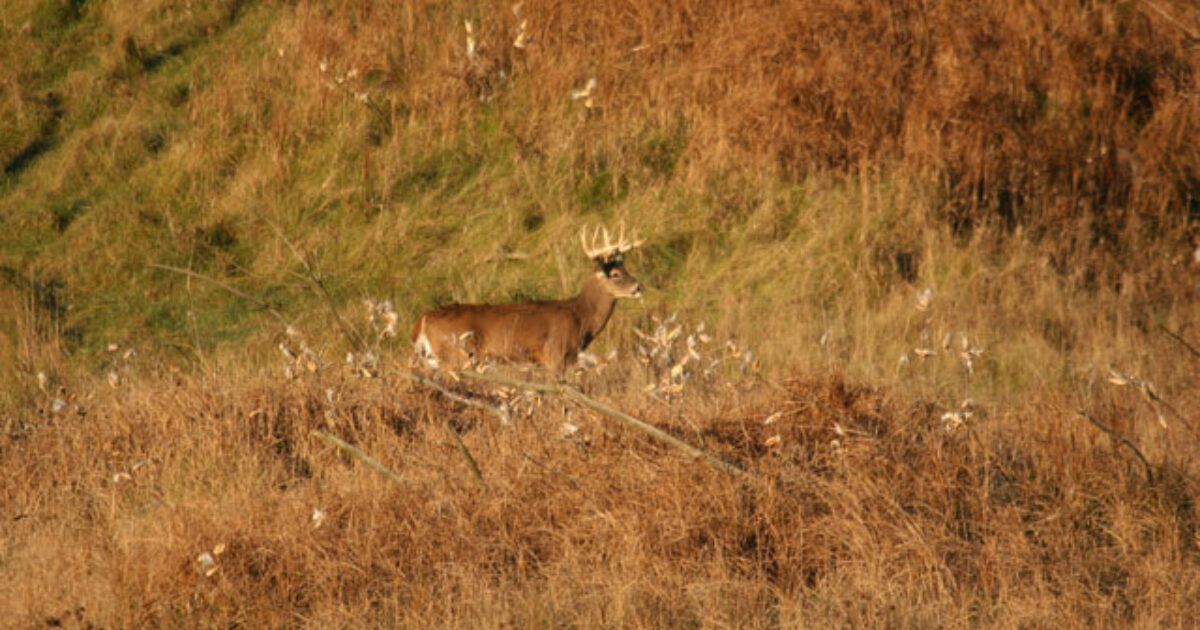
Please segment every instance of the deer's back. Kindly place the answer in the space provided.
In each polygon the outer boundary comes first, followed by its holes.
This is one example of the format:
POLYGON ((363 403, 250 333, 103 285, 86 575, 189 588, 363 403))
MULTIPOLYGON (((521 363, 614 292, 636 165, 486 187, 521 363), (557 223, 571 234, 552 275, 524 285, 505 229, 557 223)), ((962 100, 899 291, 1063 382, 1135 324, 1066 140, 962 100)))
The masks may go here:
POLYGON ((580 321, 573 309, 564 301, 488 305, 484 304, 455 304, 434 309, 419 318, 413 330, 413 345, 420 345, 422 335, 435 355, 442 357, 455 354, 455 350, 477 358, 498 358, 520 361, 533 361, 557 369, 570 359, 572 347, 578 343, 580 321))

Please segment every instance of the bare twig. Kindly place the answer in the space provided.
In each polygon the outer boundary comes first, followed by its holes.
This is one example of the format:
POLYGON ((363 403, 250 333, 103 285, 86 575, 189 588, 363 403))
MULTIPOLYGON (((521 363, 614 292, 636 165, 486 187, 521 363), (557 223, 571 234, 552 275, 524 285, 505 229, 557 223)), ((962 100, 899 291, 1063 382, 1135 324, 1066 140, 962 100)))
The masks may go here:
POLYGON ((1200 41, 1200 35, 1164 9, 1157 3, 1152 0, 1142 0, 1143 4, 1149 7, 1173 25, 1180 29, 1191 42, 1200 41))
MULTIPOLYGON (((856 424, 845 414, 829 406, 814 396, 804 396, 802 394, 797 402, 806 402, 840 421, 844 427, 851 427, 856 424)), ((796 392, 791 392, 782 386, 760 375, 757 376, 759 381, 767 385, 778 392, 783 393, 789 396, 796 396, 796 392)))
MULTIPOLYGON (((504 409, 462 396, 444 387, 432 380, 417 375, 391 369, 390 373, 434 389, 446 397, 463 404, 487 411, 497 415, 505 425, 509 422, 509 416, 504 409)), ((488 488, 477 462, 459 436, 447 422, 443 427, 450 435, 457 449, 468 465, 475 480, 483 490, 488 488)))
POLYGON ((1147 482, 1152 484, 1154 478, 1151 465, 1147 459, 1132 441, 1118 433, 1109 427, 1101 423, 1084 409, 1080 409, 1076 412, 1094 426, 1098 428, 1122 445, 1126 446, 1141 462, 1144 466, 1147 477, 1147 482))
POLYGON ((1173 406, 1156 393, 1152 393, 1153 400, 1157 402, 1165 408, 1192 434, 1193 438, 1200 440, 1200 435, 1187 418, 1173 406))
POLYGON ((164 270, 202 280, 214 284, 232 294, 254 303, 271 314, 282 324, 286 327, 290 325, 287 319, 274 307, 263 299, 243 291, 225 282, 188 269, 155 263, 147 263, 146 267, 164 270))
POLYGON ((295 258, 304 268, 307 275, 306 278, 311 284, 330 312, 334 320, 352 346, 360 351, 368 351, 369 347, 358 332, 343 318, 321 277, 310 263, 276 223, 264 215, 260 214, 260 218, 269 225, 276 234, 287 246, 295 258))
POLYGON ((1162 324, 1158 324, 1158 328, 1163 332, 1186 348, 1194 357, 1200 358, 1200 350, 1193 346, 1180 335, 1172 331, 1162 324))
POLYGON ((609 416, 670 446, 686 453, 695 458, 701 458, 714 468, 735 476, 745 475, 745 471, 738 467, 713 456, 645 422, 608 405, 589 397, 574 387, 564 383, 540 383, 510 379, 498 376, 464 371, 458 374, 471 379, 511 386, 539 392, 560 394, 596 411, 609 416))
MULTIPOLYGON (((193 299, 192 282, 192 276, 186 276, 186 286, 188 302, 188 317, 193 335, 194 351, 205 371, 211 373, 211 368, 205 358, 200 338, 200 334, 195 311, 195 307, 193 299)), ((194 248, 189 257, 188 269, 190 269, 194 255, 194 248)))
POLYGON ((345 452, 366 465, 394 481, 404 483, 408 483, 407 481, 375 459, 361 450, 333 435, 324 431, 318 430, 313 430, 312 434, 323 441, 345 452))
POLYGON ((477 462, 461 439, 457 432, 447 423, 442 425, 453 440, 458 451, 466 461, 474 479, 482 489, 487 490, 488 488, 477 462))
POLYGON ((502 408, 485 403, 481 401, 471 399, 456 393, 430 379, 413 374, 396 370, 392 370, 390 373, 434 389, 454 401, 486 411, 499 417, 502 423, 507 424, 511 421, 510 415, 502 408))
POLYGON ((1122 373, 1110 367, 1109 382, 1117 386, 1131 386, 1137 389, 1156 415, 1160 424, 1164 429, 1168 427, 1165 416, 1159 407, 1167 409, 1174 417, 1195 439, 1200 440, 1200 435, 1187 418, 1172 405, 1165 400, 1151 383, 1132 375, 1122 373))

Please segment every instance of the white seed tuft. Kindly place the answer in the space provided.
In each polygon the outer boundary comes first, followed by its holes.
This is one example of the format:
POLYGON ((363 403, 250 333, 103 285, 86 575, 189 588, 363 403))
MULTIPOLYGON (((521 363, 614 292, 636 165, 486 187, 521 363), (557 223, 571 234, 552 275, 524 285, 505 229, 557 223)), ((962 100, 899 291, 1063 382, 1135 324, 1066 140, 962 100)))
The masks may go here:
POLYGON ((929 309, 933 298, 933 290, 928 287, 918 293, 916 299, 916 307, 918 311, 925 311, 929 309))

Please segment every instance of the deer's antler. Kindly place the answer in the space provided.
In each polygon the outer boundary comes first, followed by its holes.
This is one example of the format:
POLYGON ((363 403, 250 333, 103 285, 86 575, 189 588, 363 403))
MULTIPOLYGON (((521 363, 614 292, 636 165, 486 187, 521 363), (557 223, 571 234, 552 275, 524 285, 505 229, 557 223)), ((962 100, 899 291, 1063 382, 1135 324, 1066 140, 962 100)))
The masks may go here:
POLYGON ((587 236, 587 227, 581 228, 580 237, 581 243, 587 256, 595 260, 604 260, 613 258, 643 244, 641 240, 635 239, 631 242, 626 240, 624 221, 620 225, 618 240, 614 243, 611 239, 611 235, 605 226, 597 226, 589 240, 587 236), (600 244, 600 235, 603 235, 603 244, 600 244))

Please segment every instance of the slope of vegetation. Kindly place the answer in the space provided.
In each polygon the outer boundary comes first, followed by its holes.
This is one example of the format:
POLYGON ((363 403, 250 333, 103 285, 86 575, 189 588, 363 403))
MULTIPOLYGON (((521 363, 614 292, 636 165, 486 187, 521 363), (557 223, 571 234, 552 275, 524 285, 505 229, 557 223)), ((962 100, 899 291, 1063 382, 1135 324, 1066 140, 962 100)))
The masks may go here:
MULTIPOLYGON (((0 518, 0 579, 17 586, 0 617, 32 624, 161 625, 819 625, 830 621, 916 625, 1183 624, 1200 610, 1197 345, 1200 194, 1200 16, 1188 2, 618 2, 221 2, 18 0, 0 6, 0 518), (628 262, 650 292, 642 302, 622 304, 594 351, 610 365, 573 376, 595 395, 750 470, 754 481, 732 480, 551 397, 510 425, 396 376, 409 368, 405 329, 419 311, 437 304, 570 295, 588 270, 575 238, 581 226, 625 222, 647 242, 628 262), (311 437, 316 428, 343 436, 400 472, 396 484, 311 437), (379 336, 362 302, 394 304, 400 337, 379 336), (488 489, 475 488, 445 427, 476 456, 488 489), (643 335, 678 325, 684 331, 649 360, 643 335), (219 573, 205 578, 195 556, 220 542, 219 573), (702 357, 670 373, 705 324, 702 357)), ((456 384, 493 404, 509 394, 456 384)))

